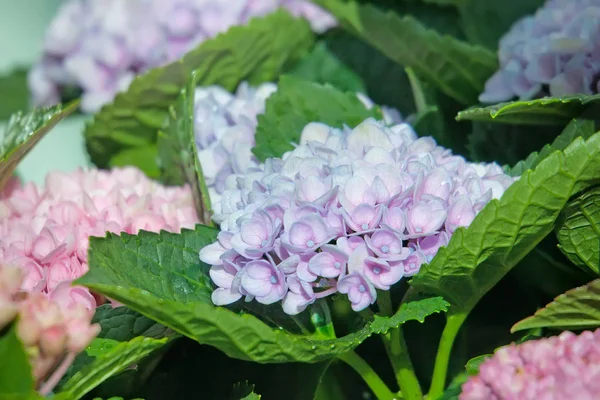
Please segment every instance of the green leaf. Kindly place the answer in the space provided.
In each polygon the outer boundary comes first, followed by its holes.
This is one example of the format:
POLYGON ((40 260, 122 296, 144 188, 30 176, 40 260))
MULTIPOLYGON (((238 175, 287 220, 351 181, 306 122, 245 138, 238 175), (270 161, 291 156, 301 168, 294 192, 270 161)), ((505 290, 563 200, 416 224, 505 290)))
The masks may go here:
POLYGON ((355 93, 344 93, 329 85, 322 85, 289 76, 282 76, 278 86, 278 90, 267 99, 265 113, 258 116, 258 124, 256 132, 256 145, 252 150, 261 162, 270 157, 281 157, 285 152, 294 149, 292 143, 298 143, 303 129, 309 122, 321 122, 328 125, 341 128, 345 125, 354 127, 370 117, 381 119, 382 115, 379 110, 375 108, 368 110, 360 101, 355 93))
POLYGON ((441 396, 436 399, 439 400, 459 400, 459 397, 462 391, 462 385, 469 379, 469 375, 465 372, 456 376, 449 385, 441 396))
POLYGON ((501 199, 491 201, 476 217, 468 228, 459 228, 453 235, 448 245, 440 249, 432 261, 423 267, 411 282, 416 289, 442 296, 456 307, 455 311, 461 312, 470 311, 483 295, 487 292, 543 239, 551 231, 561 211, 571 196, 597 183, 599 179, 597 173, 600 169, 600 132, 585 141, 578 137, 563 151, 556 151, 540 162, 534 170, 525 171, 521 177, 507 189, 501 199))
POLYGON ((92 281, 98 285, 107 286, 141 288, 145 291, 158 294, 165 299, 184 304, 197 301, 209 304, 212 291, 212 284, 208 274, 208 266, 199 261, 199 250, 216 240, 218 230, 198 224, 195 230, 181 229, 181 235, 164 231, 158 234, 141 230, 138 235, 129 235, 124 233, 120 236, 112 233, 106 233, 106 239, 90 237, 89 263, 96 267, 77 281, 84 285, 92 281))
POLYGON ((347 66, 334 54, 329 49, 326 42, 321 41, 316 44, 311 53, 307 54, 290 72, 290 74, 305 80, 323 84, 328 83, 340 90, 344 91, 365 93, 366 89, 361 77, 347 66))
POLYGON ((113 102, 103 107, 85 131, 88 152, 96 165, 103 168, 113 165, 112 158, 121 151, 133 147, 156 144, 157 134, 167 116, 169 108, 175 101, 186 84, 192 71, 196 70, 198 74, 198 85, 219 85, 231 91, 243 80, 256 84, 274 80, 283 71, 303 56, 313 43, 314 36, 306 20, 294 18, 284 11, 278 11, 261 18, 252 19, 247 25, 232 27, 225 33, 206 41, 179 60, 163 67, 154 69, 137 77, 126 92, 117 95, 113 102))
POLYGON ((64 386, 61 395, 69 399, 76 400, 81 398, 103 382, 141 360, 155 350, 163 346, 167 342, 167 338, 159 340, 145 337, 138 337, 128 342, 122 342, 116 346, 110 351, 99 355, 95 360, 73 376, 64 386))
POLYGON ((449 35, 462 40, 466 39, 461 25, 460 16, 457 8, 452 7, 440 6, 449 4, 439 4, 445 0, 405 0, 401 1, 395 0, 358 0, 358 4, 370 4, 377 7, 383 11, 392 11, 401 16, 410 16, 417 20, 427 27, 433 29, 440 34, 445 35, 449 35))
POLYGON ((2 94, 0 97, 0 120, 7 120, 11 115, 21 111, 25 111, 29 109, 29 91, 27 83, 27 78, 28 70, 25 68, 16 68, 8 74, 0 77, 0 93, 2 94))
POLYGON ((157 163, 158 153, 157 144, 150 144, 137 147, 128 148, 121 151, 114 155, 111 159, 111 167, 122 167, 134 165, 143 171, 150 179, 159 179, 161 174, 157 163))
POLYGON ((158 339, 171 335, 169 329, 142 315, 124 306, 114 307, 108 303, 97 308, 92 322, 99 323, 101 327, 101 331, 98 337, 120 341, 128 341, 138 336, 143 336, 158 339))
POLYGON ((0 369, 0 398, 11 395, 15 396, 19 395, 23 398, 28 398, 34 391, 34 381, 26 350, 17 335, 15 323, 13 324, 5 335, 0 338, 0 362, 2 366, 0 369))
POLYGON ((534 315, 516 323, 511 329, 512 332, 535 328, 550 328, 564 330, 574 330, 593 329, 600 326, 600 279, 597 279, 584 286, 570 290, 559 296, 553 301, 538 311, 534 315))
MULTIPOLYGON (((138 336, 143 336, 158 339, 166 337, 173 338, 175 334, 172 330, 124 306, 114 307, 110 304, 105 304, 96 308, 92 323, 97 323, 101 325, 101 330, 98 336, 92 343, 93 344, 112 343, 112 341, 122 342, 126 342, 138 336)), ((94 361, 94 357, 98 355, 95 351, 91 354, 87 351, 79 354, 58 385, 61 389, 67 381, 77 372, 94 361)))
POLYGON ((11 176, 19 163, 28 153, 44 136, 49 131, 64 118, 74 112, 78 106, 78 101, 65 106, 59 105, 53 107, 38 109, 32 111, 26 114, 19 112, 11 116, 7 126, 1 135, 2 139, 0 143, 0 190, 11 176))
POLYGON ((255 385, 251 384, 247 382, 239 382, 233 385, 230 397, 229 396, 230 400, 260 400, 261 396, 254 393, 255 385))
MULTIPOLYGON (((122 397, 111 397, 106 399, 104 400, 126 400, 122 397)), ((98 397, 97 397, 92 400, 103 400, 102 398, 98 397)), ((134 399, 130 399, 133 400, 145 400, 141 398, 136 398, 134 399)))
POLYGON ((412 97, 409 95, 410 85, 403 67, 391 60, 376 49, 363 41, 340 28, 336 28, 329 31, 323 36, 329 50, 346 65, 361 77, 366 87, 366 93, 376 104, 394 107, 405 115, 411 115, 415 110, 412 97))
POLYGON ((556 230, 562 252, 575 264, 585 269, 588 268, 596 275, 600 275, 600 185, 587 191, 570 201, 561 214, 556 230))
POLYGON ((476 106, 470 108, 459 112, 456 118, 458 121, 465 120, 496 122, 515 124, 534 125, 562 125, 567 123, 572 119, 587 115, 593 115, 597 109, 600 99, 600 95, 584 95, 571 95, 559 97, 547 97, 526 101, 518 101, 506 102, 484 107, 476 106))
POLYGON ((539 153, 537 152, 532 153, 524 160, 517 163, 508 173, 512 176, 520 176, 526 170, 535 168, 539 162, 545 158, 553 152, 558 150, 562 151, 578 137, 580 137, 586 140, 596 132, 595 122, 591 120, 579 119, 573 119, 566 127, 559 136, 558 135, 552 144, 545 145, 539 153))
POLYGON ((99 338, 95 338, 85 350, 86 354, 91 357, 97 357, 109 352, 113 349, 120 344, 120 342, 112 339, 99 338))
POLYGON ((466 370, 469 375, 474 376, 472 375, 477 375, 479 372, 479 368, 482 363, 489 358, 493 356, 492 354, 487 354, 479 356, 473 358, 468 361, 465 367, 466 370))
POLYGON ((544 4, 544 0, 442 0, 425 0, 441 3, 452 3, 457 6, 460 13, 463 30, 471 43, 481 45, 491 49, 497 49, 500 38, 505 35, 514 23, 523 16, 533 14, 539 6, 540 7, 544 4))
POLYGON ((495 55, 482 47, 474 46, 427 28, 417 20, 410 16, 401 17, 392 12, 385 13, 370 5, 359 5, 354 2, 343 2, 339 0, 316 0, 315 2, 327 9, 349 30, 378 49, 394 61, 407 67, 411 67, 418 76, 431 82, 443 92, 464 104, 473 104, 483 89, 485 82, 497 68, 497 61, 495 55))
POLYGON ((181 235, 164 232, 157 234, 142 231, 137 237, 123 233, 121 237, 108 233, 106 239, 91 237, 89 255, 90 271, 77 282, 124 304, 144 315, 200 343, 216 347, 230 357, 263 363, 302 362, 312 363, 328 359, 354 348, 373 334, 383 333, 410 320, 421 321, 430 314, 447 310, 448 304, 441 298, 430 298, 404 304, 392 318, 376 317, 373 323, 351 334, 339 339, 321 340, 313 336, 292 335, 282 330, 270 327, 252 315, 235 313, 225 308, 212 305, 210 298, 212 290, 208 276, 208 266, 199 262, 198 253, 201 248, 215 240, 217 230, 198 225, 196 231, 183 230, 181 235))
MULTIPOLYGON (((558 137, 563 127, 557 125, 553 126, 546 126, 518 125, 514 124, 508 125, 485 122, 475 121, 471 124, 471 132, 468 137, 469 160, 475 162, 496 162, 502 165, 514 165, 550 143, 558 137)), ((467 128, 468 124, 460 123, 467 128)))
POLYGON ((212 225, 211 217, 212 215, 210 199, 198 157, 195 139, 194 122, 195 109, 194 102, 196 86, 200 75, 193 71, 189 82, 180 95, 175 105, 170 107, 164 129, 158 133, 159 165, 161 172, 162 181, 169 185, 182 185, 186 183, 190 184, 197 212, 201 222, 207 225, 212 225))

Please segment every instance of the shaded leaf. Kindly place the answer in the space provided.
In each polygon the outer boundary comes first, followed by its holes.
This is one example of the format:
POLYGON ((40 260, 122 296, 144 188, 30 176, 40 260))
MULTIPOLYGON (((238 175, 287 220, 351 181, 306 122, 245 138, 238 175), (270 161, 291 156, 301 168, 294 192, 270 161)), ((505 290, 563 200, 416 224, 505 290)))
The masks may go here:
POLYGON ((96 308, 95 314, 92 323, 99 323, 101 327, 101 331, 98 337, 120 341, 128 341, 138 336, 144 336, 159 339, 170 335, 170 331, 167 327, 163 326, 148 318, 124 306, 114 307, 109 304, 105 304, 96 308))
POLYGON ((5 335, 0 338, 0 378, 0 398, 14 398, 8 396, 23 396, 18 398, 28 399, 34 395, 34 380, 26 351, 22 343, 17 336, 16 327, 14 323, 5 335))
POLYGON ((147 146, 156 143, 157 131, 161 128, 170 107, 175 101, 186 84, 192 71, 197 71, 199 86, 218 85, 232 91, 241 81, 246 80, 252 85, 274 80, 280 73, 298 60, 312 45, 314 36, 306 20, 292 18, 286 11, 278 11, 261 18, 254 18, 247 25, 231 27, 228 31, 202 43, 199 47, 189 52, 181 59, 163 67, 153 69, 137 77, 126 92, 118 94, 113 102, 103 107, 86 129, 85 134, 88 152, 96 165, 103 168, 113 165, 112 158, 121 151, 132 147, 147 146))
POLYGON ((0 77, 0 120, 7 120, 11 115, 21 111, 23 112, 29 109, 29 91, 27 83, 27 76, 28 70, 25 68, 18 68, 5 75, 0 77))
POLYGON ((404 0, 400 1, 396 0, 357 0, 361 4, 370 4, 375 6, 384 11, 392 11, 399 15, 404 16, 408 15, 419 21, 428 28, 433 29, 440 34, 445 35, 449 35, 459 39, 466 39, 461 25, 460 16, 457 8, 453 7, 447 7, 449 1, 441 0, 404 0))
POLYGON ((258 400, 262 397, 254 392, 255 386, 246 382, 238 382, 233 386, 229 400, 258 400))
POLYGON ((404 304, 392 318, 376 317, 374 322, 351 334, 339 339, 322 340, 312 336, 292 335, 282 330, 270 327, 252 315, 235 313, 223 307, 215 307, 210 301, 211 289, 208 274, 208 266, 199 262, 198 253, 201 248, 215 240, 217 230, 199 225, 195 231, 184 230, 180 235, 168 233, 155 234, 143 231, 136 237, 124 233, 120 236, 108 233, 106 239, 91 237, 89 255, 90 271, 77 282, 120 302, 170 328, 201 343, 213 346, 234 358, 262 363, 301 362, 318 362, 330 358, 354 348, 374 333, 382 333, 410 320, 422 321, 427 315, 447 310, 448 304, 442 298, 429 298, 404 304))
POLYGON ((526 101, 518 101, 506 102, 484 107, 476 106, 470 108, 459 112, 456 118, 458 120, 466 120, 496 122, 516 124, 535 125, 562 125, 568 123, 571 119, 580 117, 589 114, 591 115, 596 110, 600 101, 600 94, 598 95, 571 95, 559 97, 547 97, 526 101))
POLYGON ((385 13, 372 5, 359 5, 355 2, 343 2, 339 0, 319 0, 314 1, 328 10, 349 30, 378 49, 390 58, 398 63, 412 68, 417 75, 432 83, 443 92, 464 104, 473 104, 482 90, 486 79, 496 70, 497 64, 495 55, 482 47, 474 46, 446 35, 442 36, 437 32, 426 27, 411 16, 400 17, 392 12, 385 13))
POLYGON ((197 213, 201 222, 207 225, 212 225, 211 216, 212 216, 210 199, 199 160, 196 147, 194 126, 195 110, 194 104, 196 87, 200 75, 193 71, 189 82, 182 92, 174 105, 170 107, 168 116, 163 130, 159 131, 158 140, 159 158, 158 158, 162 181, 169 185, 182 185, 186 183, 190 185, 197 213))
POLYGON ((454 310, 460 312, 469 311, 479 300, 488 291, 550 232, 561 211, 571 196, 598 182, 597 172, 600 168, 600 133, 592 136, 586 141, 578 137, 563 151, 554 152, 541 161, 534 170, 528 170, 506 190, 501 199, 491 201, 476 217, 468 228, 459 228, 453 235, 448 246, 441 248, 430 263, 422 267, 410 283, 419 290, 442 296, 455 306, 454 310))
POLYGON ((382 119, 381 112, 375 108, 369 110, 365 107, 354 93, 344 93, 329 85, 322 85, 289 76, 285 76, 280 79, 277 91, 267 99, 265 113, 258 116, 258 125, 256 131, 256 145, 252 150, 261 162, 270 157, 281 157, 285 152, 294 149, 293 143, 298 143, 303 129, 309 122, 321 122, 331 126, 341 128, 345 125, 353 128, 369 117, 382 119))
POLYGON ((512 332, 535 328, 550 328, 564 330, 594 329, 600 326, 600 279, 597 279, 584 286, 573 289, 557 297, 555 300, 536 312, 534 315, 516 323, 511 329, 512 332))
MULTIPOLYGON (((92 343, 93 344, 98 340, 110 342, 114 341, 121 342, 126 342, 136 337, 141 336, 149 337, 159 339, 166 337, 172 338, 175 334, 172 330, 124 306, 114 307, 110 304, 105 304, 96 308, 92 323, 97 323, 101 325, 101 330, 98 336, 92 343)), ((89 354, 89 351, 80 353, 61 380, 57 387, 62 388, 67 381, 77 372, 94 361, 94 358, 99 354, 89 354)))
POLYGON ((441 396, 436 399, 439 400, 458 400, 460 395, 462 391, 462 385, 469 379, 469 375, 465 372, 458 375, 454 378, 441 396))
POLYGON ((468 137, 469 160, 479 162, 495 162, 501 165, 514 165, 532 154, 558 137, 562 130, 562 126, 542 126, 520 125, 513 124, 508 125, 485 122, 475 121, 471 123, 471 132, 468 137))
POLYGON ((64 118, 74 112, 78 106, 78 101, 65 106, 59 105, 53 107, 37 109, 26 114, 19 112, 13 115, 10 119, 5 129, 2 133, 2 140, 0 143, 0 190, 11 176, 19 163, 28 153, 44 136, 49 131, 64 118))
POLYGON ((308 81, 323 84, 328 83, 340 90, 344 91, 365 93, 366 89, 361 77, 347 66, 334 54, 329 50, 326 42, 321 41, 316 44, 311 53, 307 54, 289 73, 292 75, 308 81))
POLYGON ((508 171, 511 176, 520 176, 525 170, 535 168, 539 162, 545 158, 553 152, 558 150, 562 151, 578 137, 580 137, 586 140, 596 132, 595 122, 591 120, 579 119, 573 119, 566 127, 558 137, 550 144, 545 145, 539 152, 533 152, 524 160, 519 162, 508 171))
POLYGON ((138 337, 128 342, 122 342, 111 350, 98 356, 95 360, 73 376, 64 386, 60 395, 67 399, 75 400, 79 399, 106 380, 131 366, 133 364, 138 362, 155 350, 163 346, 167 342, 166 338, 160 340, 144 337, 138 337))
POLYGON ((434 2, 450 4, 457 6, 461 17, 461 25, 470 42, 476 44, 492 49, 498 48, 498 43, 501 37, 506 34, 514 23, 522 17, 534 13, 536 9, 544 4, 545 0, 430 0, 424 0, 434 2))
POLYGON ((598 186, 587 191, 570 201, 561 214, 556 230, 562 252, 575 264, 585 269, 588 268, 596 275, 600 274, 600 187, 598 186))
POLYGON ((376 49, 363 41, 340 28, 329 30, 323 37, 330 51, 346 65, 359 75, 365 84, 368 96, 377 104, 395 107, 406 117, 415 111, 413 100, 410 94, 410 85, 403 67, 391 60, 376 49))

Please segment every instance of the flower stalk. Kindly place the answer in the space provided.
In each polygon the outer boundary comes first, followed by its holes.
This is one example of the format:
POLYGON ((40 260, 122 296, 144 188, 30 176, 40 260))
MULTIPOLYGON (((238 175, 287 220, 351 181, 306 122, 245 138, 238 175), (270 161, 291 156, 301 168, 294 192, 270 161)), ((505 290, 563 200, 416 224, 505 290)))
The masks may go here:
POLYGON ((339 359, 347 364, 357 372, 375 395, 378 400, 392 400, 399 399, 391 391, 379 376, 364 359, 360 357, 355 351, 350 351, 345 353, 338 355, 339 359))
POLYGON ((428 396, 431 399, 436 399, 441 396, 444 390, 446 382, 448 366, 453 345, 457 335, 468 314, 465 312, 454 313, 450 312, 447 317, 446 325, 442 333, 435 361, 431 387, 428 396))

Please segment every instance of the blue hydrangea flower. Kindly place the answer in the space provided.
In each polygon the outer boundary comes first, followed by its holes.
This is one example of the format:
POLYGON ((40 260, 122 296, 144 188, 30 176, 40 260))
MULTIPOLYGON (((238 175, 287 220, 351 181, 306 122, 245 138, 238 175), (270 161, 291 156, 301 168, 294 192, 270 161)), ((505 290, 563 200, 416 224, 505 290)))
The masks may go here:
POLYGON ((525 17, 515 23, 508 33, 500 40, 498 53, 500 68, 486 83, 484 92, 480 95, 479 100, 484 103, 496 103, 516 98, 527 100, 547 95, 558 96, 575 93, 594 94, 599 92, 598 76, 600 72, 600 0, 549 0, 533 15, 525 17))

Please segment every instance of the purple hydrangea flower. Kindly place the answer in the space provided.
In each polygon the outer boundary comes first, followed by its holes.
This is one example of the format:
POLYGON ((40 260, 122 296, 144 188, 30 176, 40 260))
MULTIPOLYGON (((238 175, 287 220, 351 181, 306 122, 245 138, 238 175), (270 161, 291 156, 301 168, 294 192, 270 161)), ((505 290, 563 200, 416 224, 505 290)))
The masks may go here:
POLYGON ((96 112, 106 103, 111 101, 117 92, 125 90, 136 75, 146 70, 166 64, 179 58, 205 40, 211 38, 233 26, 245 24, 253 17, 266 15, 282 6, 293 15, 306 18, 316 32, 322 33, 336 24, 333 17, 307 0, 101 0, 68 0, 61 8, 47 30, 41 59, 33 68, 29 77, 29 85, 35 106, 46 106, 59 102, 62 90, 70 86, 83 90, 81 107, 84 112, 96 112))
POLYGON ((480 95, 479 100, 484 103, 495 103, 510 100, 515 97, 524 100, 541 97, 545 95, 558 96, 575 93, 592 94, 598 93, 600 88, 598 77, 600 70, 600 3, 596 0, 547 0, 544 6, 533 15, 525 17, 516 22, 507 34, 500 40, 498 53, 500 68, 486 83, 484 92, 480 95))
MULTIPOLYGON (((275 83, 265 83, 253 88, 244 81, 233 95, 219 86, 200 87, 195 92, 195 137, 199 156, 210 197, 216 207, 220 207, 221 196, 225 190, 227 180, 245 172, 250 167, 254 168, 258 166, 258 161, 253 155, 251 150, 255 143, 255 136, 257 124, 257 116, 265 112, 266 99, 278 89, 275 83)), ((327 195, 333 195, 334 177, 323 180, 313 173, 321 167, 305 161, 298 170, 304 178, 295 184, 297 200, 309 204, 317 204, 328 201, 327 195)), ((402 119, 399 111, 388 107, 382 107, 384 120, 389 124, 399 123, 402 119)), ((325 126, 324 131, 314 130, 309 133, 315 137, 304 136, 303 140, 311 140, 328 136, 329 128, 325 126)), ((360 93, 356 95, 367 108, 373 107, 374 103, 365 95, 360 93)), ((230 197, 227 202, 232 202, 233 208, 239 200, 230 197)), ((335 215, 329 215, 330 223, 335 219, 335 215)), ((382 180, 391 173, 385 175, 379 171, 382 180)), ((294 184, 291 179, 287 183, 294 184)), ((230 204, 222 205, 227 208, 230 204)))
POLYGON ((356 312, 365 309, 376 301, 377 290, 387 290, 403 278, 416 274, 423 263, 430 261, 441 246, 445 246, 456 229, 469 224, 486 203, 500 196, 515 179, 504 175, 497 164, 473 164, 441 147, 431 138, 418 138, 410 126, 402 123, 389 127, 383 122, 368 119, 355 128, 335 129, 320 123, 310 123, 303 129, 298 147, 277 159, 267 159, 263 165, 253 162, 243 174, 233 174, 226 180, 220 200, 214 204, 214 219, 222 229, 218 241, 202 249, 199 259, 211 265, 211 275, 218 288, 212 298, 217 305, 236 301, 244 296, 265 303, 281 302, 287 314, 298 314, 317 299, 336 293, 346 294, 356 312), (233 254, 237 257, 231 266, 224 264, 233 254))
POLYGON ((594 332, 586 331, 577 336, 570 332, 564 332, 558 336, 525 342, 518 345, 513 344, 497 350, 494 356, 484 361, 480 366, 478 375, 470 378, 462 387, 461 400, 506 400, 521 399, 525 400, 564 399, 591 400, 599 398, 600 389, 600 329, 594 332))

